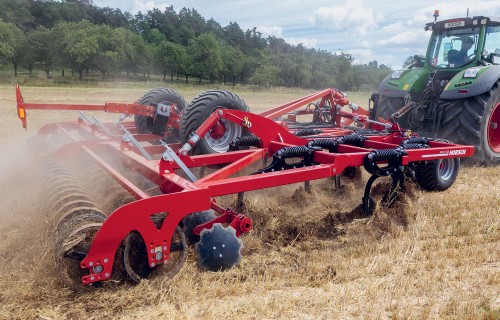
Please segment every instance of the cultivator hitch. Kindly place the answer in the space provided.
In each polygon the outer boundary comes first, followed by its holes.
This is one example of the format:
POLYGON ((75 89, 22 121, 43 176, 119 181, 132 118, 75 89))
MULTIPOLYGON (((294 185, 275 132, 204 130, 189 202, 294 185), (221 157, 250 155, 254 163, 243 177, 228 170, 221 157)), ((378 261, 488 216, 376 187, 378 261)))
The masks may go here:
POLYGON ((258 114, 249 113, 241 98, 226 91, 208 91, 197 96, 188 106, 184 106, 180 95, 170 89, 154 89, 139 100, 142 104, 60 105, 25 103, 16 86, 18 116, 26 129, 26 109, 89 110, 122 113, 120 119, 113 123, 103 123, 82 113, 78 121, 47 125, 41 129, 32 148, 45 169, 42 174, 49 179, 47 210, 54 214, 55 254, 58 263, 64 266, 65 277, 84 284, 100 282, 125 273, 127 280, 138 281, 152 273, 176 274, 184 262, 189 245, 194 244, 200 267, 215 271, 229 268, 240 262, 242 243, 240 237, 251 230, 253 223, 250 218, 232 209, 219 206, 215 200, 220 196, 238 193, 238 208, 245 192, 301 182, 308 184, 312 180, 337 177, 350 168, 363 167, 372 175, 367 181, 361 204, 367 217, 375 210, 375 202, 370 196, 371 187, 377 178, 391 176, 394 181, 387 201, 394 201, 407 176, 412 176, 423 189, 440 192, 451 186, 457 176, 460 158, 473 155, 473 147, 418 137, 394 123, 370 120, 366 111, 349 102, 345 94, 333 89, 327 89, 258 114), (82 179, 90 181, 90 187, 81 184, 60 162, 71 166, 74 159, 85 160, 85 164, 76 164, 76 169, 87 168, 82 179), (127 122, 124 115, 135 115, 135 122, 127 122), (90 193, 95 193, 96 202, 90 201, 90 193), (206 120, 193 126, 204 115, 206 120), (257 171, 249 166, 261 166, 257 171))

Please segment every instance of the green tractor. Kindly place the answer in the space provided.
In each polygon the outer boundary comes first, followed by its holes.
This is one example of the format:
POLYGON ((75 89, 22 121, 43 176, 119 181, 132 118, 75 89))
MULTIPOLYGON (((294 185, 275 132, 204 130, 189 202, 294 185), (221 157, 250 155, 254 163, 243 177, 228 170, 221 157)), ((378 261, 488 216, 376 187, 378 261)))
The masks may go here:
POLYGON ((500 163, 500 18, 477 16, 427 23, 424 29, 432 32, 426 56, 414 56, 415 62, 408 69, 395 71, 383 80, 376 93, 371 97, 374 103, 371 113, 372 119, 382 118, 394 120, 404 128, 413 129, 420 133, 462 144, 475 145, 475 161, 485 164, 500 163))

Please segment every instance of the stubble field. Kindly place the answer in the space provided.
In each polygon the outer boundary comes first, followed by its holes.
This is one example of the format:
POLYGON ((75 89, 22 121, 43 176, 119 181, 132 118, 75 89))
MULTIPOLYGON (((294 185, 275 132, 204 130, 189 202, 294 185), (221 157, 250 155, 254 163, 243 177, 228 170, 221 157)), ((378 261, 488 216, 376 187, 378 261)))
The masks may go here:
MULTIPOLYGON (((305 193, 301 184, 246 193, 246 212, 254 221, 254 229, 243 238, 243 263, 226 272, 209 272, 198 270, 193 252, 189 252, 188 260, 178 275, 173 279, 154 277, 135 286, 126 283, 90 290, 75 290, 60 285, 57 280, 58 268, 50 257, 50 233, 46 229, 51 212, 43 212, 39 194, 44 182, 34 181, 31 174, 37 167, 25 145, 26 140, 45 124, 57 121, 77 119, 76 112, 49 112, 31 111, 28 115, 28 133, 23 130, 15 112, 14 87, 0 86, 0 115, 2 122, 0 129, 0 192, 2 205, 0 211, 0 319, 298 319, 500 319, 500 167, 463 167, 455 184, 447 191, 440 193, 427 193, 412 185, 393 209, 380 206, 370 218, 358 218, 354 209, 359 205, 367 175, 357 180, 343 179, 341 189, 335 189, 331 180, 313 181, 311 194, 305 193)), ((96 88, 22 88, 26 102, 81 103, 128 102, 135 100, 152 87, 122 83, 96 88)), ((252 111, 257 112, 300 97, 311 92, 304 90, 280 89, 258 92, 243 88, 228 88, 245 100, 252 111)), ((198 87, 178 87, 178 91, 188 100, 203 90, 198 87)), ((377 201, 388 188, 388 181, 381 181, 374 189, 377 201)), ((367 95, 349 95, 354 102, 366 105, 367 95)), ((116 115, 96 114, 102 120, 116 120, 116 115)), ((230 205, 235 203, 235 196, 228 196, 221 200, 230 205)))

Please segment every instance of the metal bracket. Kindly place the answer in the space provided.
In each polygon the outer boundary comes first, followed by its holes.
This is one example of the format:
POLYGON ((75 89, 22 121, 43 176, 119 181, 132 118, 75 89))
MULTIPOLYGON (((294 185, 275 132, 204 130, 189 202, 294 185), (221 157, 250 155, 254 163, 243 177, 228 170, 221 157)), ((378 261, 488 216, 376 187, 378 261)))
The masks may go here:
POLYGON ((142 146, 135 138, 123 125, 119 125, 120 127, 125 133, 122 138, 124 140, 122 141, 130 142, 140 151, 145 158, 149 160, 153 160, 151 156, 142 146))
POLYGON ((118 119, 114 122, 115 125, 119 125, 128 115, 126 113, 122 113, 118 119))
POLYGON ((94 124, 93 121, 89 118, 88 117, 86 114, 81 111, 79 111, 80 116, 78 117, 81 119, 86 123, 91 126, 95 125, 94 124))
POLYGON ((112 136, 112 133, 93 115, 91 115, 93 119, 93 123, 105 132, 107 135, 112 136))
POLYGON ((166 149, 162 156, 165 161, 168 161, 173 160, 181 169, 188 177, 192 182, 194 182, 198 180, 194 175, 184 163, 172 149, 162 140, 160 140, 161 143, 165 148, 166 149))

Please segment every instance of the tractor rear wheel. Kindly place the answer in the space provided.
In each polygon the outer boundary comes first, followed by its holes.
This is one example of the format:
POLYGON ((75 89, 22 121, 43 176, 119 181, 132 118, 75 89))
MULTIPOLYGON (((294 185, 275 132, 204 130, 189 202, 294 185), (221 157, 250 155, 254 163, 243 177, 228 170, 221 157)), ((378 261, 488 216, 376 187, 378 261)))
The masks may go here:
MULTIPOLYGON (((186 102, 180 93, 172 89, 166 88, 156 88, 151 90, 138 99, 136 103, 149 106, 153 103, 159 103, 167 101, 170 102, 175 103, 179 112, 182 112, 186 105, 186 102)), ((142 134, 151 133, 153 127, 153 123, 154 119, 146 116, 140 115, 134 115, 134 118, 138 132, 142 134)))
MULTIPOLYGON (((197 130, 200 126, 216 109, 221 108, 246 111, 250 110, 243 100, 236 95, 228 91, 222 90, 211 90, 198 94, 182 112, 180 120, 180 137, 183 144, 189 139, 191 134, 197 130)), ((223 153, 228 151, 230 143, 236 138, 245 133, 241 126, 224 119, 218 122, 218 126, 217 130, 213 129, 198 141, 193 150, 193 154, 206 154, 223 153)))
MULTIPOLYGON (((378 101, 377 108, 375 116, 375 119, 382 118, 386 120, 391 120, 391 115, 400 109, 405 105, 404 98, 400 97, 391 97, 379 96, 378 101)), ((403 128, 408 128, 410 127, 408 118, 408 114, 406 114, 396 121, 403 128)))
POLYGON ((457 143, 471 145, 475 147, 474 158, 477 162, 485 164, 491 164, 495 162, 500 162, 500 83, 497 82, 490 91, 477 96, 454 101, 445 107, 440 128, 439 136, 457 143))

